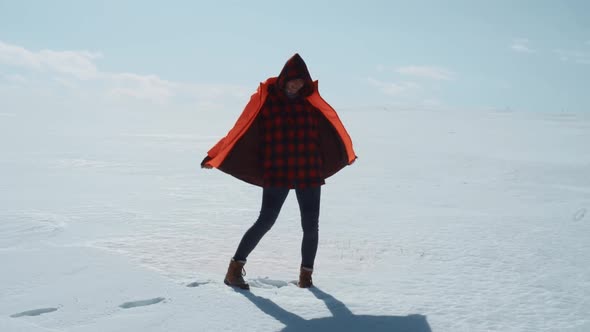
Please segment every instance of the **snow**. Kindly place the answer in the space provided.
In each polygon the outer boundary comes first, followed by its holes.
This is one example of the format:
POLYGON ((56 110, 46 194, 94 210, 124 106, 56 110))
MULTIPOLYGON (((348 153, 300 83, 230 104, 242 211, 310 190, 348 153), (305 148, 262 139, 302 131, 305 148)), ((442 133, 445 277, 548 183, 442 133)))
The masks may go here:
POLYGON ((260 190, 215 170, 200 170, 199 164, 206 151, 234 122, 236 112, 169 114, 133 122, 112 111, 90 124, 84 114, 38 115, 38 121, 30 122, 31 115, 15 113, 1 120, 0 201, 0 331, 420 331, 590 331, 590 118, 589 114, 449 111, 444 112, 369 108, 339 112, 352 137, 359 160, 328 180, 322 191, 319 246, 313 290, 298 289, 292 282, 297 278, 301 235, 297 202, 291 193, 276 224, 252 254, 246 266, 251 292, 237 291, 222 284, 226 267, 243 233, 256 218, 260 204, 260 190))

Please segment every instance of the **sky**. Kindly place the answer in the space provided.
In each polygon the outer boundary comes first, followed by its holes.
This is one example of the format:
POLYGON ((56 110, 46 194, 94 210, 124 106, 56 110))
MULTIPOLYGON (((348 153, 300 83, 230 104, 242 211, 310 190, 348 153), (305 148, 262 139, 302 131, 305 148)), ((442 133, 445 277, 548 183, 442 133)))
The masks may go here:
POLYGON ((301 1, 288 3, 279 1, 169 1, 165 2, 127 1, 0 1, 0 114, 9 115, 41 108, 46 112, 65 107, 99 111, 104 108, 203 111, 233 109, 238 113, 260 81, 278 74, 286 60, 296 52, 306 61, 313 78, 319 80, 322 96, 336 108, 353 110, 370 107, 398 109, 527 111, 532 112, 590 112, 590 19, 590 3, 586 1, 357 1, 301 1))

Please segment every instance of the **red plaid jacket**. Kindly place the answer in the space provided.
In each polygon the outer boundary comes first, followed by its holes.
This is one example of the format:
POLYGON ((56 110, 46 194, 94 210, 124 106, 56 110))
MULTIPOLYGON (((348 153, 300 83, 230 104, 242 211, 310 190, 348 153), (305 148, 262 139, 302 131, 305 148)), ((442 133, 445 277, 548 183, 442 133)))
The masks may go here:
POLYGON ((263 187, 303 188, 323 185, 325 182, 321 173, 322 161, 319 146, 319 132, 318 127, 320 112, 301 96, 291 99, 280 91, 270 92, 261 112, 260 132, 262 145, 260 150, 263 169, 263 187))
POLYGON ((305 63, 298 53, 289 59, 278 77, 271 77, 261 84, 230 131, 210 149, 201 163, 202 168, 216 168, 248 183, 263 187, 276 186, 293 188, 324 185, 324 180, 355 161, 357 157, 354 151, 351 139, 335 111, 320 95, 317 89, 317 82, 312 80, 305 63), (283 92, 287 81, 300 77, 304 82, 297 99, 288 99, 283 92))

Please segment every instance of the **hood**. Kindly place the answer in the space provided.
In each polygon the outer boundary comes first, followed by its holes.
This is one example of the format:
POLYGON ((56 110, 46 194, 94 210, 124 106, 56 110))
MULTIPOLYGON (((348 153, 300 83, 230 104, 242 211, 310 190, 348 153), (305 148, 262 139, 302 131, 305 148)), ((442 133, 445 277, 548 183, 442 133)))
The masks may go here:
POLYGON ((307 96, 313 93, 314 88, 313 81, 310 75, 306 65, 304 61, 299 54, 296 53, 286 62, 276 81, 276 85, 279 91, 284 91, 284 88, 287 81, 294 79, 300 78, 304 80, 304 85, 300 92, 301 96, 307 96))

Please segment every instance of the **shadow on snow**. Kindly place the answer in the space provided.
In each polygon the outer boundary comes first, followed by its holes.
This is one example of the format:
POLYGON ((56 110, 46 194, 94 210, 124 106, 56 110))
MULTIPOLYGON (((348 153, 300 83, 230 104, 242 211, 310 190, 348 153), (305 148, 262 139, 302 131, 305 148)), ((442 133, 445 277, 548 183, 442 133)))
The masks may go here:
POLYGON ((385 316, 355 315, 341 302, 316 287, 313 287, 308 289, 319 299, 323 301, 331 313, 332 317, 325 317, 307 320, 282 308, 270 300, 266 298, 255 295, 248 291, 237 291, 247 298, 261 310, 286 325, 282 332, 299 331, 352 331, 399 332, 432 332, 425 316, 416 314, 405 316, 385 316))

